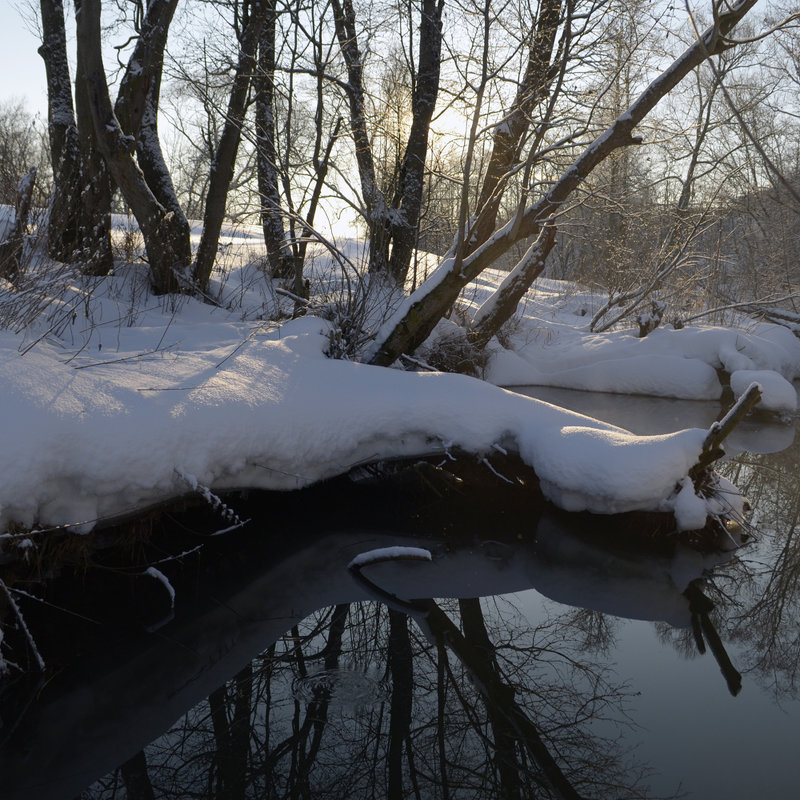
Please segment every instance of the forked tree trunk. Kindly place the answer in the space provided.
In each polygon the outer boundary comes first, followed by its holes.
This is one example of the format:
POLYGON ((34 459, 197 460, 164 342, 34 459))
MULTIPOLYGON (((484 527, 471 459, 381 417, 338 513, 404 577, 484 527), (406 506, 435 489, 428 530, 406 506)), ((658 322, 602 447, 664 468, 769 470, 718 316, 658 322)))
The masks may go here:
POLYGON ((185 231, 176 216, 161 205, 149 187, 133 156, 134 141, 126 136, 113 112, 101 55, 100 19, 100 0, 75 0, 79 59, 79 71, 76 84, 84 92, 92 122, 98 148, 113 178, 137 220, 142 233, 149 262, 154 291, 158 294, 179 291, 178 272, 188 265, 182 257, 185 250, 183 239, 185 231))

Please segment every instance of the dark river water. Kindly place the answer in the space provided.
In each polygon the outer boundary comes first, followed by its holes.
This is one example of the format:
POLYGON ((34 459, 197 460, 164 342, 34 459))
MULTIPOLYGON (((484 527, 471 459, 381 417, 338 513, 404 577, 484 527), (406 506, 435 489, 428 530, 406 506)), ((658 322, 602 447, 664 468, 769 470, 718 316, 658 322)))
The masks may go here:
MULTIPOLYGON (((169 578, 175 604, 160 579, 103 562, 50 589, 49 606, 19 601, 32 630, 42 631, 41 651, 50 668, 47 680, 18 681, 1 699, 0 800, 51 798, 484 798, 797 798, 800 781, 800 541, 800 451, 793 424, 748 421, 728 440, 728 458, 718 469, 745 491, 753 507, 749 544, 738 550, 706 556, 685 549, 644 552, 639 545, 592 541, 596 519, 504 505, 503 494, 464 499, 467 510, 426 501, 396 510, 387 499, 375 525, 365 524, 360 497, 305 495, 304 503, 263 509, 247 531, 219 536, 220 547, 191 547, 190 522, 176 516, 182 559, 148 550, 146 563, 169 578), (347 569, 356 555, 395 545, 428 549, 432 561, 405 558, 347 569), (84 599, 76 599, 76 582, 86 589, 84 599)), ((531 394, 647 434, 710 425, 719 411, 709 404, 594 395, 533 389, 531 394)))

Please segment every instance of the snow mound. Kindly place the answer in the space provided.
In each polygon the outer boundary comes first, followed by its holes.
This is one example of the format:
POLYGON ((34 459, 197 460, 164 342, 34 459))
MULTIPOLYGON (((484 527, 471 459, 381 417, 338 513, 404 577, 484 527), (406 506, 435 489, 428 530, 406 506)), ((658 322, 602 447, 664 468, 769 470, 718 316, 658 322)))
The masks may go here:
POLYGON ((792 414, 797 410, 797 393, 792 384, 776 372, 765 370, 755 370, 744 369, 735 371, 731 375, 731 387, 736 398, 740 397, 753 382, 759 384, 762 394, 759 404, 759 408, 778 413, 792 414))
POLYGON ((683 399, 719 399, 723 391, 716 370, 732 374, 743 372, 759 373, 758 381, 764 389, 762 408, 781 413, 793 412, 797 406, 796 393, 790 382, 800 376, 800 342, 787 327, 769 323, 756 323, 741 317, 740 327, 734 328, 698 324, 676 329, 667 326, 656 329, 641 339, 631 330, 618 330, 599 334, 588 331, 591 309, 599 300, 592 292, 569 291, 571 285, 546 280, 538 282, 529 294, 528 304, 521 318, 520 330, 508 336, 504 343, 507 349, 494 342, 485 376, 492 383, 505 386, 538 385, 580 390, 649 395, 683 399))
POLYGON ((638 437, 614 426, 461 375, 403 372, 324 357, 329 323, 309 316, 272 331, 250 325, 219 322, 216 335, 191 336, 196 324, 194 301, 187 301, 187 308, 168 323, 176 343, 163 353, 131 349, 153 335, 149 329, 118 331, 120 346, 68 359, 61 344, 46 342, 20 356, 17 337, 0 332, 0 406, 4 411, 3 449, 0 453, 0 524, 73 525, 84 532, 100 521, 186 492, 186 474, 203 487, 293 489, 342 473, 359 464, 387 458, 419 456, 458 448, 480 455, 497 445, 514 450, 539 474, 545 494, 564 508, 609 513, 660 508, 699 456, 704 434, 699 428, 665 436, 638 437))

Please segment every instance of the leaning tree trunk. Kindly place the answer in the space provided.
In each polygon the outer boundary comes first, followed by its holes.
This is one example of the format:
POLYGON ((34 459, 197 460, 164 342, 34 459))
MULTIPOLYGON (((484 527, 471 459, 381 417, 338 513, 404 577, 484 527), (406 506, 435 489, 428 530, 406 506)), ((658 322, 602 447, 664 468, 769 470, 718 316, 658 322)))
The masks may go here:
POLYGON ((133 156, 133 143, 130 137, 126 136, 113 112, 102 60, 100 29, 100 0, 75 0, 79 59, 79 71, 76 84, 85 94, 98 147, 111 174, 136 218, 142 233, 149 262, 154 291, 158 294, 178 291, 180 287, 177 273, 185 267, 183 238, 185 231, 173 213, 164 208, 150 189, 133 156))
POLYGON ((206 200, 202 234, 194 265, 194 280, 201 291, 206 291, 216 257, 221 229, 226 207, 228 191, 233 177, 247 103, 250 82, 256 66, 256 53, 267 13, 268 1, 254 3, 241 36, 239 55, 228 104, 225 122, 210 170, 209 184, 206 200))
MULTIPOLYGON (((633 130, 666 94, 678 85, 682 79, 709 57, 735 46, 726 36, 755 4, 757 0, 740 0, 718 16, 715 23, 676 59, 671 66, 661 73, 611 126, 591 143, 540 200, 515 216, 472 253, 461 260, 454 257, 448 258, 420 288, 404 303, 378 336, 368 356, 369 363, 388 366, 404 353, 411 353, 422 344, 455 301, 463 288, 519 241, 538 234, 544 226, 549 224, 564 202, 598 165, 619 148, 640 143, 641 139, 633 136, 633 130)), ((541 271, 531 270, 529 275, 531 282, 541 271)))

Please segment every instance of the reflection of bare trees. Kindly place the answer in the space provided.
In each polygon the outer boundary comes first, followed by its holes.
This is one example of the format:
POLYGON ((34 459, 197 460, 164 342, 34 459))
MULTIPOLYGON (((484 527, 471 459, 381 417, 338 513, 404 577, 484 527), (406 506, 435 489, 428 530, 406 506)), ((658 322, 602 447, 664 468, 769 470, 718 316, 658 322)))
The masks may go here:
POLYGON ((800 518, 800 443, 782 452, 766 456, 749 454, 741 456, 726 466, 729 476, 741 486, 755 509, 756 543, 743 550, 740 557, 717 581, 721 601, 718 605, 717 619, 726 636, 742 646, 745 670, 757 675, 779 695, 797 696, 800 673, 800 536, 797 531, 800 518))
POLYGON ((625 689, 611 684, 606 669, 581 662, 584 627, 549 620, 533 629, 508 605, 467 599, 447 602, 415 601, 410 616, 379 603, 355 603, 327 609, 304 621, 183 718, 173 728, 93 788, 88 796, 111 800, 124 785, 127 798, 332 798, 524 798, 642 797, 641 770, 631 769, 615 740, 624 719, 625 689))

